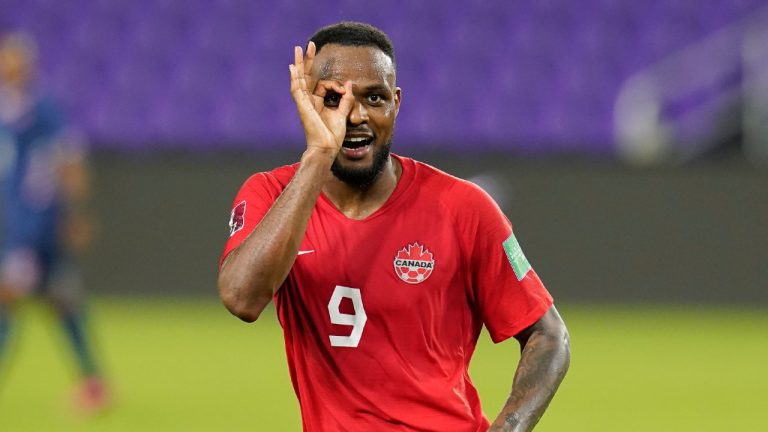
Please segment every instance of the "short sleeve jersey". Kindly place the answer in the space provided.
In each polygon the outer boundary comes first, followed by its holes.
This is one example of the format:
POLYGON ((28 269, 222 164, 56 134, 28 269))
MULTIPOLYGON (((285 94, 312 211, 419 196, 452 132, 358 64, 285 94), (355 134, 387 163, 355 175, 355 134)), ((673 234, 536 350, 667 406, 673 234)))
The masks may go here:
MULTIPOLYGON (((364 431, 485 431, 489 425, 467 370, 483 324, 495 342, 503 341, 534 323, 552 306, 552 298, 520 250, 509 222, 492 199, 477 186, 410 159, 393 155, 403 167, 401 178, 389 199, 379 210, 362 220, 347 219, 323 193, 318 199, 292 269, 274 298, 278 317, 283 329, 290 374, 301 408, 304 431, 364 431)), ((249 177, 235 199, 230 222, 231 235, 221 261, 248 236, 290 181, 299 165, 291 165, 249 177)))
POLYGON ((12 121, 0 121, 0 157, 4 159, 0 164, 3 186, 4 231, 6 247, 41 247, 55 240, 60 203, 59 178, 60 163, 65 153, 70 152, 68 140, 62 139, 65 126, 62 114, 57 105, 52 99, 45 97, 38 97, 28 110, 12 121))

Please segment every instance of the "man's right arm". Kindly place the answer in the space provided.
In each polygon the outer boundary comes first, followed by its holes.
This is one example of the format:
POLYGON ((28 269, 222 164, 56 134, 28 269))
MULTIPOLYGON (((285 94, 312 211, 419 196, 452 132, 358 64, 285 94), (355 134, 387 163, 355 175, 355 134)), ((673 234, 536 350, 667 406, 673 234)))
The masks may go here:
POLYGON ((350 81, 342 85, 336 82, 322 81, 309 85, 306 75, 311 70, 315 52, 314 43, 310 42, 306 60, 300 47, 295 47, 295 63, 290 66, 291 76, 291 92, 307 139, 307 149, 303 155, 298 169, 289 183, 252 232, 224 260, 219 270, 218 287, 221 300, 230 312, 246 322, 254 322, 285 280, 294 262, 313 209, 324 184, 331 174, 331 166, 339 151, 346 132, 346 122, 354 100, 350 81), (324 98, 330 91, 340 95, 341 99, 337 107, 325 107, 324 98))
POLYGON ((264 217, 243 242, 226 257, 220 268, 218 280, 219 294, 224 305, 230 312, 246 322, 252 322, 256 320, 287 276, 294 262, 308 223, 312 211, 327 176, 331 174, 330 167, 336 154, 318 149, 311 148, 304 153, 300 166, 290 182, 264 217))

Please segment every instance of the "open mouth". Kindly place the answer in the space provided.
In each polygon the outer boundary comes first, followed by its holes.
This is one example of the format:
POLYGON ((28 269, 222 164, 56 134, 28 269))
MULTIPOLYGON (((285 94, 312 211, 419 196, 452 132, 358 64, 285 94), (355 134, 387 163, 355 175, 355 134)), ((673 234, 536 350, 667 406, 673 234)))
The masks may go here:
POLYGON ((355 149, 367 146, 373 143, 374 139, 373 137, 346 137, 343 142, 342 147, 350 149, 355 149))

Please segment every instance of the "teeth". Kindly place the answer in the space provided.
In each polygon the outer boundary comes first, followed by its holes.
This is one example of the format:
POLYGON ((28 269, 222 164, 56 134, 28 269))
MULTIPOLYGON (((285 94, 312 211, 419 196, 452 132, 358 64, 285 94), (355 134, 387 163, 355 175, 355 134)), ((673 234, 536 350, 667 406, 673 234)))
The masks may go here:
POLYGON ((351 138, 345 138, 344 141, 347 142, 356 143, 365 141, 369 140, 369 138, 363 137, 353 137, 351 138))

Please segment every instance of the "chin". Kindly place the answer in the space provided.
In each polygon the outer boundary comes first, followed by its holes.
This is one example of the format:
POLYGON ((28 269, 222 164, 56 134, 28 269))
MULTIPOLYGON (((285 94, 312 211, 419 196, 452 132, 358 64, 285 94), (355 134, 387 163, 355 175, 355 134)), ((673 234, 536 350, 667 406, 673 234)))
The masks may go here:
POLYGON ((391 144, 388 143, 380 147, 373 149, 371 155, 362 159, 356 160, 351 160, 344 157, 337 157, 332 166, 331 169, 336 178, 349 185, 360 188, 366 188, 374 183, 386 166, 389 157, 391 144))

